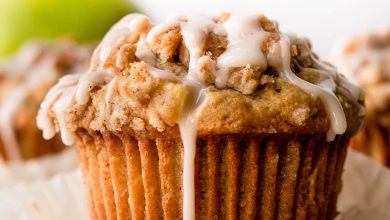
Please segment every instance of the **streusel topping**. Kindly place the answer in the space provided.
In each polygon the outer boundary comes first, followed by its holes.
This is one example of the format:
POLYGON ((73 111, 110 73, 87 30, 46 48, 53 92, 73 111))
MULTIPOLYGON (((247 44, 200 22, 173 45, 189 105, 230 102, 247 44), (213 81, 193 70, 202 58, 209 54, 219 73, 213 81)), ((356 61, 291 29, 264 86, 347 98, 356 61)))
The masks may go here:
POLYGON ((260 15, 234 15, 226 14, 213 18, 205 16, 174 16, 161 24, 153 25, 145 15, 131 14, 120 21, 110 30, 94 53, 90 70, 75 81, 71 75, 73 84, 69 85, 68 79, 63 79, 53 90, 42 105, 39 125, 44 131, 46 138, 53 136, 56 131, 61 130, 66 137, 73 137, 64 141, 69 144, 74 141, 74 131, 81 123, 95 130, 121 131, 129 126, 136 130, 152 127, 162 132, 169 126, 175 126, 191 108, 192 118, 196 118, 199 133, 235 133, 244 130, 248 132, 282 133, 297 132, 308 133, 329 130, 327 139, 332 140, 334 135, 345 133, 347 126, 344 112, 337 90, 345 91, 352 103, 357 103, 360 91, 352 86, 329 66, 317 60, 310 49, 310 44, 307 40, 285 35, 279 32, 277 24, 260 15), (55 110, 57 105, 68 107, 55 110), (193 100, 192 107, 186 105, 193 100))

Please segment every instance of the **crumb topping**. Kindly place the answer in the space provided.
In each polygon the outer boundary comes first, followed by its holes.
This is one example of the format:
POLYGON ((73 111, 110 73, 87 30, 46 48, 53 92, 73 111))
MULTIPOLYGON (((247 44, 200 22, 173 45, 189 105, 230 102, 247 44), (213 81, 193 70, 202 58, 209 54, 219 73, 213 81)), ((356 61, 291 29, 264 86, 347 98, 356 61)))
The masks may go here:
POLYGON ((184 121, 196 121, 198 134, 251 132, 266 133, 287 133, 313 134, 327 131, 330 138, 335 135, 354 130, 358 126, 352 125, 347 127, 345 111, 358 111, 361 107, 358 99, 360 91, 351 85, 330 66, 319 61, 311 51, 311 46, 308 40, 279 33, 278 24, 261 15, 253 15, 247 16, 224 14, 218 17, 190 16, 173 16, 163 23, 155 25, 145 16, 137 14, 131 14, 120 21, 110 30, 94 53, 89 72, 79 76, 76 84, 68 85, 71 80, 65 79, 56 86, 41 107, 39 124, 48 138, 56 131, 66 129, 73 131, 79 127, 86 127, 94 130, 120 132, 130 129, 136 131, 155 129, 160 132, 175 126, 184 121), (82 106, 84 110, 54 112, 52 106, 59 102, 71 109, 82 106), (75 87, 74 92, 70 94, 71 98, 64 98, 61 89, 75 87), (77 112, 72 122, 67 115, 77 112), (339 94, 339 88, 343 88, 343 94, 339 94), (60 125, 59 121, 66 121, 65 125, 60 125), (72 100, 65 103, 60 100, 72 100), (57 120, 65 117, 68 120, 57 120), (348 105, 342 102, 353 103, 348 105))

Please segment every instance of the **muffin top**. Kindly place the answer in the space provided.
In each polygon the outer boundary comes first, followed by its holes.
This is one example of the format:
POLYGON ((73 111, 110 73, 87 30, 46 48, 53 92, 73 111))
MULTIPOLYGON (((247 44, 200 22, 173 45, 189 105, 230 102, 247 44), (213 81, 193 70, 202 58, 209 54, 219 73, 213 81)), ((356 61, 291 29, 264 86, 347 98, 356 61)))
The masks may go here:
POLYGON ((37 140, 42 140, 35 126, 35 118, 41 102, 50 88, 59 78, 68 73, 76 71, 87 70, 92 52, 92 47, 83 47, 70 40, 63 40, 56 42, 40 42, 36 41, 27 43, 22 47, 16 55, 0 63, 0 149, 2 145, 5 149, 6 157, 10 159, 17 159, 21 152, 23 157, 28 157, 32 155, 23 155, 22 150, 34 147, 33 144, 42 145, 37 140))
POLYGON ((94 52, 88 72, 65 76, 53 87, 42 104, 38 117, 38 126, 43 129, 45 138, 51 138, 57 131, 61 131, 64 143, 71 144, 75 141, 75 132, 79 129, 83 129, 102 132, 130 132, 136 134, 146 134, 150 131, 164 132, 176 127, 191 126, 199 135, 247 133, 266 134, 290 134, 307 135, 327 132, 327 139, 332 140, 335 135, 347 132, 354 133, 360 125, 362 114, 361 95, 359 89, 351 84, 331 66, 317 60, 316 55, 311 52, 310 41, 291 35, 287 36, 279 31, 277 23, 269 20, 264 15, 239 15, 223 14, 217 17, 209 17, 200 15, 182 16, 172 16, 162 23, 155 25, 145 16, 140 14, 130 14, 114 25, 94 52))
POLYGON ((377 120, 385 126, 390 127, 390 114, 388 110, 390 106, 390 29, 386 31, 375 32, 359 36, 357 36, 347 40, 338 50, 334 57, 336 64, 350 80, 364 89, 366 100, 367 110, 367 116, 369 120, 377 120))

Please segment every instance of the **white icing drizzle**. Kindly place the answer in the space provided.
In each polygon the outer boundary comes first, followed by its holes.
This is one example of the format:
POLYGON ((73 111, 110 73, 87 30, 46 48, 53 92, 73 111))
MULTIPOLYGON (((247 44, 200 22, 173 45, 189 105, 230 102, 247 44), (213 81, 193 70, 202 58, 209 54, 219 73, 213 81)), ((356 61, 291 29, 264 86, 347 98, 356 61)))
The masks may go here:
POLYGON ((266 66, 267 64, 266 58, 261 49, 261 45, 263 41, 267 36, 267 34, 262 28, 258 21, 259 15, 232 15, 216 32, 221 32, 221 27, 228 36, 228 46, 223 54, 219 55, 217 62, 218 70, 216 76, 216 85, 219 89, 225 87, 229 76, 229 68, 236 67, 242 67, 247 65, 260 66, 266 66))
POLYGON ((194 220, 195 218, 195 209, 193 208, 195 199, 195 187, 194 172, 195 172, 194 168, 196 149, 197 131, 197 127, 194 118, 190 117, 190 115, 184 115, 179 122, 180 133, 182 141, 184 148, 183 175, 183 219, 194 220))
MULTIPOLYGON (((192 91, 187 99, 185 108, 178 122, 181 137, 184 148, 183 175, 183 219, 190 220, 195 220, 195 213, 194 202, 195 204, 194 166, 196 150, 197 128, 197 118, 194 112, 195 107, 201 104, 201 92, 204 86, 199 83, 199 79, 197 75, 199 60, 202 56, 204 52, 205 43, 210 31, 214 28, 215 23, 211 18, 200 16, 191 16, 186 19, 186 22, 181 23, 181 33, 183 37, 183 40, 190 54, 190 60, 188 73, 184 79, 180 81, 187 84, 192 91)), ((150 41, 155 39, 156 34, 178 25, 179 18, 177 18, 167 24, 162 25, 152 29, 148 38, 150 41)), ((154 70, 150 72, 156 77, 166 79, 177 80, 175 75, 166 73, 166 71, 158 71, 154 70)))
POLYGON ((155 66, 156 62, 157 62, 155 54, 145 46, 146 44, 146 38, 145 36, 141 36, 140 40, 137 43, 137 47, 135 55, 138 59, 145 61, 145 62, 151 64, 149 65, 155 66))
POLYGON ((261 45, 263 41, 267 36, 267 34, 262 28, 258 21, 258 15, 232 15, 223 25, 227 33, 228 39, 228 46, 225 52, 219 56, 217 63, 220 68, 242 67, 247 65, 258 66, 266 66, 267 63, 265 55, 261 52, 261 45))
POLYGON ((152 67, 153 66, 148 66, 148 71, 152 76, 156 78, 168 80, 178 82, 182 82, 182 79, 177 76, 173 73, 168 71, 166 71, 152 67))
POLYGON ((259 23, 259 15, 232 15, 224 22, 219 24, 211 18, 204 16, 178 16, 170 18, 166 22, 150 28, 151 25, 146 17, 142 15, 132 14, 123 19, 109 31, 93 56, 99 58, 91 67, 90 71, 79 79, 75 76, 64 79, 51 91, 43 104, 39 115, 40 121, 39 127, 44 130, 46 139, 54 135, 55 126, 49 113, 50 109, 57 119, 63 136, 64 142, 69 144, 74 141, 74 136, 65 124, 65 111, 61 112, 59 106, 68 109, 73 105, 78 104, 83 105, 87 104, 90 98, 90 92, 95 86, 109 84, 106 95, 106 102, 109 101, 116 83, 112 80, 115 75, 102 68, 111 54, 111 47, 135 32, 139 34, 139 39, 137 43, 136 58, 149 64, 148 71, 154 77, 164 80, 180 82, 187 86, 189 92, 184 109, 178 123, 184 148, 183 189, 183 219, 190 220, 195 219, 194 161, 195 160, 198 118, 202 111, 205 95, 202 95, 206 84, 202 83, 197 74, 200 67, 205 62, 212 61, 211 68, 215 75, 215 85, 219 88, 225 87, 229 76, 229 68, 242 67, 249 65, 264 67, 271 65, 279 67, 282 77, 300 87, 308 93, 319 97, 323 102, 331 120, 331 125, 327 137, 330 142, 338 134, 343 134, 346 129, 346 120, 342 107, 334 93, 337 78, 333 76, 325 77, 316 85, 306 82, 295 75, 290 68, 290 43, 288 38, 281 36, 279 43, 275 44, 267 56, 263 53, 261 47, 268 34, 259 23), (157 57, 148 46, 158 40, 158 35, 175 28, 180 28, 182 37, 190 55, 190 60, 188 74, 184 77, 180 77, 171 72, 156 68, 157 57), (210 33, 227 35, 228 45, 225 51, 215 63, 210 56, 206 55, 205 48, 206 41, 210 33))
POLYGON ((110 102, 114 94, 116 86, 117 86, 117 82, 118 82, 117 78, 113 78, 109 83, 107 87, 107 91, 105 97, 106 104, 107 108, 110 108, 110 102))
POLYGON ((197 112, 201 112, 197 107, 203 103, 203 97, 202 93, 204 87, 203 85, 193 81, 188 81, 185 83, 189 86, 191 93, 187 98, 186 105, 180 118, 178 122, 181 137, 184 148, 183 175, 183 219, 190 220, 195 220, 195 189, 194 172, 195 174, 194 165, 195 161, 196 147, 198 129, 197 119, 198 121, 198 116, 197 112))
POLYGON ((77 88, 76 97, 77 103, 83 105, 87 104, 90 99, 90 91, 95 87, 100 85, 104 85, 111 81, 114 77, 114 73, 110 71, 99 70, 99 71, 92 72, 85 74, 81 77, 77 88))
POLYGON ((189 52, 190 56, 189 68, 187 76, 199 81, 197 76, 198 68, 197 70, 199 58, 204 54, 206 40, 210 32, 212 31, 216 24, 212 19, 205 16, 197 16, 193 15, 188 17, 187 22, 183 22, 181 26, 181 33, 185 44, 189 52))
MULTIPOLYGON (((354 85, 349 81, 345 78, 345 76, 338 73, 337 69, 318 60, 312 55, 312 59, 316 68, 324 70, 319 72, 322 73, 322 77, 325 77, 330 74, 336 79, 333 83, 333 90, 331 91, 336 91, 337 85, 337 84, 346 89, 349 92, 346 94, 351 100, 355 100, 355 101, 359 100, 361 93, 362 95, 362 90, 358 87, 354 85)), ((359 104, 360 105, 356 105, 359 107, 360 111, 364 111, 363 105, 359 104)))
POLYGON ((147 35, 146 39, 147 43, 151 44, 157 40, 157 36, 161 34, 162 33, 166 32, 171 29, 173 29, 180 26, 180 22, 185 20, 183 17, 179 16, 173 16, 169 18, 168 17, 167 21, 154 26, 149 32, 147 35))
POLYGON ((52 119, 54 117, 57 119, 61 134, 62 141, 67 145, 71 145, 75 142, 76 138, 75 134, 71 131, 67 125, 66 120, 66 115, 72 108, 76 103, 75 97, 77 86, 82 74, 73 74, 62 77, 59 81, 48 93, 45 99, 42 103, 37 118, 37 125, 43 132, 43 138, 48 139, 53 138, 56 132, 56 125, 52 119))
MULTIPOLYGON (((113 79, 115 75, 111 69, 105 69, 104 66, 106 63, 112 50, 112 47, 124 40, 133 33, 137 33, 142 36, 139 37, 143 39, 143 35, 149 30, 151 24, 148 17, 144 15, 138 14, 130 14, 121 19, 118 23, 113 26, 96 49, 93 55, 91 64, 90 69, 85 75, 81 77, 79 84, 77 88, 76 99, 78 104, 83 105, 87 104, 90 99, 90 92, 94 87, 107 84, 113 79)), ((118 56, 116 60, 116 65, 121 65, 122 55, 123 49, 119 47, 118 56)))
POLYGON ((136 48, 136 52, 135 54, 137 58, 146 62, 154 66, 157 62, 155 54, 146 46, 147 42, 146 41, 146 37, 148 33, 148 32, 152 25, 149 19, 145 16, 146 17, 140 17, 135 19, 131 22, 130 29, 134 31, 136 31, 140 33, 140 37, 137 43, 136 48))
POLYGON ((282 38, 279 42, 280 42, 280 47, 282 63, 282 69, 281 76, 304 90, 310 94, 314 96, 318 96, 323 102, 325 108, 330 118, 331 122, 331 126, 327 134, 327 141, 333 141, 337 133, 338 134, 343 134, 346 130, 347 124, 344 112, 342 107, 338 99, 333 92, 332 88, 324 87, 327 85, 331 84, 332 87, 335 79, 326 79, 333 81, 332 83, 318 84, 319 85, 312 84, 300 78, 293 73, 290 67, 290 46, 289 39, 283 35, 282 38))
POLYGON ((138 18, 138 23, 141 18, 145 18, 146 16, 139 14, 131 14, 124 17, 111 28, 100 43, 96 49, 93 55, 91 62, 91 70, 102 69, 112 51, 112 46, 116 45, 119 42, 123 40, 132 33, 132 31, 133 25, 131 25, 131 21, 135 19, 133 18, 138 18))

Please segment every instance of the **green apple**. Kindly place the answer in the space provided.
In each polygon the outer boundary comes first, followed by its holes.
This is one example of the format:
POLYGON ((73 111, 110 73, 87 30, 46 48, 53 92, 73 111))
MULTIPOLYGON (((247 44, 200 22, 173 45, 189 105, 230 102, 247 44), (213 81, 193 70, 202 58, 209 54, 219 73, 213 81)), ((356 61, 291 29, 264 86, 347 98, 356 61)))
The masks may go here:
POLYGON ((84 42, 100 39, 109 28, 114 23, 124 15, 134 10, 128 0, 0 0, 0 57, 10 54, 18 48, 24 41, 32 39, 54 39, 62 37, 71 37, 84 42))

